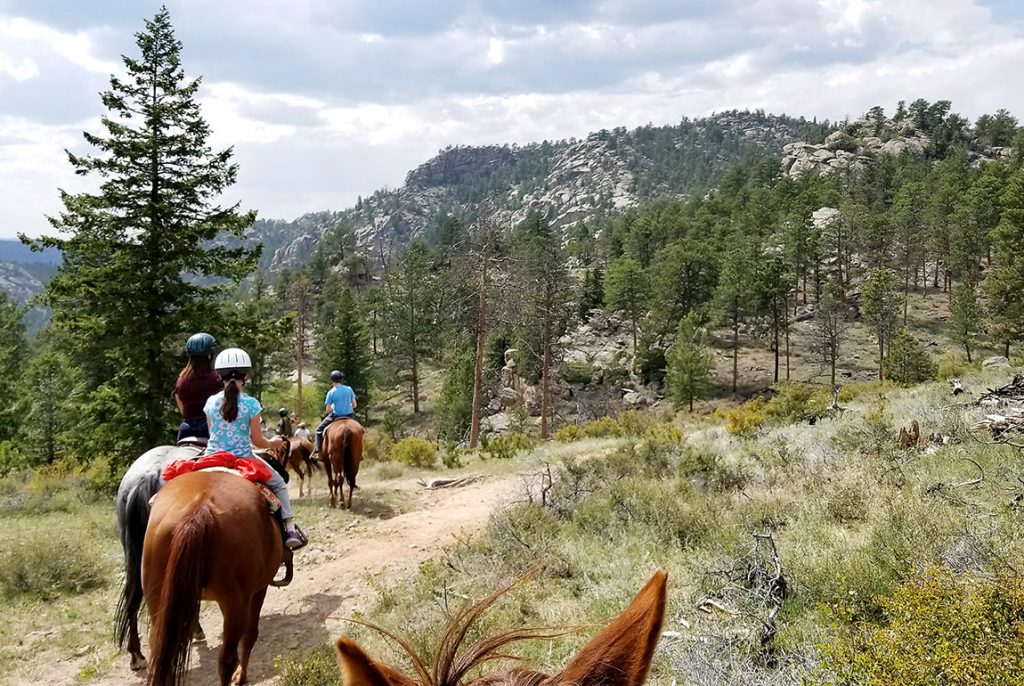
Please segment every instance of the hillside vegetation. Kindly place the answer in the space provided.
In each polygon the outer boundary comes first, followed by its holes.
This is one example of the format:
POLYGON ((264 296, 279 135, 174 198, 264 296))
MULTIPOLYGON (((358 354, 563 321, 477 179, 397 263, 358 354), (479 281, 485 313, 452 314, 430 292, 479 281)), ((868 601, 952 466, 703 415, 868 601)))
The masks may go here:
MULTIPOLYGON (((847 388, 839 410, 811 425, 789 419, 810 410, 792 397, 773 401, 760 421, 737 435, 711 422, 685 426, 683 437, 625 438, 611 456, 590 458, 587 441, 563 460, 538 460, 515 505, 494 517, 484 537, 457 545, 436 563, 423 566, 414 583, 381 584, 379 605, 365 619, 399 632, 424 656, 432 654, 447 618, 460 607, 533 568, 534 573, 484 617, 474 637, 522 626, 582 627, 566 640, 521 644, 515 652, 540 669, 558 669, 586 640, 596 626, 620 610, 655 568, 669 570, 670 605, 651 680, 656 684, 1012 684, 1024 677, 1019 657, 1023 645, 1024 591, 1019 574, 1021 554, 1019 448, 989 444, 989 437, 969 430, 982 413, 970 397, 953 400, 943 383, 903 390, 874 383, 847 388), (915 420, 921 428, 921 441, 901 447, 897 434, 915 420)), ((308 655, 286 660, 281 670, 285 685, 333 684, 338 675, 328 645, 308 655)), ((355 627, 354 633, 384 660, 404 664, 397 648, 371 630, 355 627)), ((965 379, 971 389, 1004 382, 1005 371, 965 379)))

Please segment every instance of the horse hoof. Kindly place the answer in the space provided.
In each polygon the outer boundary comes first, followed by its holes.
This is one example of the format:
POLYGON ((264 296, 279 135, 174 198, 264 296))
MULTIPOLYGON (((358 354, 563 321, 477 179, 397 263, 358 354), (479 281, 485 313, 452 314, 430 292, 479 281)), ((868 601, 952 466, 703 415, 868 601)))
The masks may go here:
POLYGON ((240 666, 236 668, 236 669, 231 679, 231 684, 236 685, 241 685, 246 683, 246 674, 242 667, 240 666))
POLYGON ((143 670, 147 668, 147 660, 143 655, 139 654, 131 657, 130 667, 132 671, 139 671, 143 670))

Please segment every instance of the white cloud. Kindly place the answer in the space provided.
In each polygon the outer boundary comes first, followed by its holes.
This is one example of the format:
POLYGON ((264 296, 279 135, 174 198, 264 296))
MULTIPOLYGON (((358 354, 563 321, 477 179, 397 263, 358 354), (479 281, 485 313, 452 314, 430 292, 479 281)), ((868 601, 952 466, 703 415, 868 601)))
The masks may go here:
MULTIPOLYGON (((724 0, 713 5, 662 0, 607 0, 599 4, 544 5, 524 0, 511 9, 489 11, 486 3, 442 2, 425 29, 411 17, 394 19, 400 27, 391 31, 388 16, 401 14, 400 3, 310 0, 286 6, 270 1, 199 8, 182 0, 168 0, 190 72, 212 74, 200 90, 204 115, 213 127, 215 147, 234 146, 240 166, 239 183, 231 193, 266 216, 292 217, 306 210, 335 209, 382 186, 399 186, 407 171, 447 144, 518 143, 582 135, 599 128, 665 123, 735 107, 835 119, 858 115, 877 103, 891 109, 898 99, 952 99, 954 108, 971 118, 1003 106, 1024 116, 1024 96, 1013 87, 1024 52, 1024 27, 1000 20, 973 0, 760 0, 754 3, 724 0)), ((80 130, 96 131, 101 106, 96 98, 88 121, 47 125, 31 111, 0 118, 0 236, 18 229, 45 230, 42 213, 56 211, 57 186, 79 191, 87 181, 73 176, 62 149, 81 145, 80 130)), ((38 20, 0 16, 0 102, 23 93, 39 98, 39 91, 17 90, 19 84, 41 84, 58 93, 69 85, 56 80, 54 62, 73 65, 77 79, 89 83, 120 68, 102 55, 134 51, 131 36, 96 27, 60 31, 38 20)))

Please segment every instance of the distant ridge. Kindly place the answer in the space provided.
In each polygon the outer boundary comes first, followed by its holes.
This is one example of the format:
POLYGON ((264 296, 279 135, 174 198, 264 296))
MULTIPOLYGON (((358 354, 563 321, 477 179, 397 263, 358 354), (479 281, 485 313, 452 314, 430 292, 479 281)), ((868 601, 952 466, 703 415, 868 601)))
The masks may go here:
POLYGON ((18 239, 0 239, 0 261, 6 262, 27 263, 60 264, 61 260, 60 252, 52 248, 46 249, 40 252, 34 252, 24 245, 18 239))

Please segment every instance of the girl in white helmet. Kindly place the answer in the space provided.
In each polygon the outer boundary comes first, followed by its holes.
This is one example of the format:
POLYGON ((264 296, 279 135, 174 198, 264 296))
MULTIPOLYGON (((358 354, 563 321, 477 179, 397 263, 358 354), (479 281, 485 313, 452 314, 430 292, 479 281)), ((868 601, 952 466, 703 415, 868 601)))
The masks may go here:
MULTIPOLYGON (((208 398, 204 408, 210 432, 209 442, 204 455, 223 450, 237 456, 263 461, 252 453, 252 446, 263 449, 277 449, 283 446, 283 439, 277 436, 267 440, 260 430, 261 406, 259 401, 243 392, 242 388, 251 371, 251 362, 247 352, 238 348, 229 348, 220 352, 215 360, 214 367, 224 385, 224 390, 208 398)), ((279 499, 286 532, 285 544, 292 550, 305 544, 295 525, 287 487, 281 476, 267 464, 272 476, 267 484, 279 499)))

